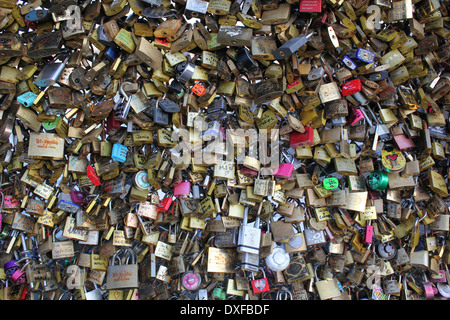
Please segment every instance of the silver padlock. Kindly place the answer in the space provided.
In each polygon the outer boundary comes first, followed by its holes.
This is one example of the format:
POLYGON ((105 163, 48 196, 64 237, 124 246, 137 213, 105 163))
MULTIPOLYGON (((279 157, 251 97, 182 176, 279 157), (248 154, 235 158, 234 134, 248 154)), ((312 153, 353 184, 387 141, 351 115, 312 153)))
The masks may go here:
POLYGON ((288 253, 286 251, 283 242, 279 247, 275 242, 271 245, 273 245, 272 253, 264 259, 268 268, 274 271, 281 271, 285 270, 288 266, 290 262, 290 257, 288 253))
POLYGON ((199 289, 198 292, 198 300, 208 300, 207 290, 205 289, 199 289))
POLYGON ((238 240, 237 245, 237 252, 244 253, 259 254, 260 245, 261 231, 259 228, 259 215, 256 219, 253 226, 248 225, 248 217, 249 207, 245 207, 243 223, 239 228, 238 240))
POLYGON ((253 254, 245 252, 244 251, 241 255, 241 269, 245 271, 256 272, 258 272, 260 259, 259 258, 259 254, 253 254))
POLYGON ((103 296, 101 291, 95 283, 94 284, 95 289, 91 291, 87 292, 86 287, 84 284, 83 290, 84 288, 86 300, 103 300, 103 296))
POLYGON ((57 206, 57 208, 71 213, 75 213, 81 208, 73 202, 72 199, 71 195, 67 193, 60 193, 59 198, 58 196, 59 200, 57 206))
POLYGON ((201 196, 200 189, 199 185, 196 184, 192 186, 192 191, 191 189, 192 194, 192 198, 195 199, 199 199, 203 198, 201 196))
POLYGON ((195 64, 191 62, 185 62, 187 63, 182 63, 178 65, 177 64, 178 69, 183 70, 176 76, 176 80, 183 84, 185 84, 190 80, 194 73, 195 69, 195 64))
POLYGON ((120 87, 120 92, 123 97, 123 99, 117 104, 116 105, 114 109, 115 110, 114 114, 114 118, 119 121, 122 122, 128 122, 127 118, 130 110, 131 104, 130 106, 131 101, 131 97, 128 96, 122 87, 126 84, 132 84, 129 82, 123 82, 120 87))
POLYGON ((319 244, 323 244, 327 242, 326 241, 324 233, 322 230, 318 231, 311 228, 306 228, 305 231, 305 241, 307 245, 307 246, 311 246, 319 244))
POLYGON ((56 83, 65 67, 67 61, 68 61, 69 57, 66 57, 64 61, 60 63, 57 63, 45 64, 41 71, 34 82, 33 83, 37 86, 43 88, 45 88, 51 86, 56 83))

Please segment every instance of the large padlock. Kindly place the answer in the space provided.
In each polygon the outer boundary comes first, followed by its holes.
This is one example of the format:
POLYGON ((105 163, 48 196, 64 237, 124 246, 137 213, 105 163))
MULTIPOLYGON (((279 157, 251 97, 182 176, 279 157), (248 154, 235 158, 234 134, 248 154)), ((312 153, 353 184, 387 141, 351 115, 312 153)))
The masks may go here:
POLYGON ((136 257, 134 252, 129 248, 121 248, 113 255, 111 263, 108 267, 106 277, 106 288, 109 290, 117 289, 136 288, 138 287, 138 264, 136 264, 136 257), (131 257, 131 264, 122 264, 121 260, 125 258, 127 262, 131 257), (119 264, 116 266, 116 260, 119 260, 119 264))
POLYGON ((338 283, 336 278, 334 278, 330 280, 326 279, 327 280, 319 280, 318 276, 317 275, 317 270, 320 265, 321 264, 317 264, 314 269, 315 277, 315 281, 314 283, 316 287, 318 293, 321 300, 326 300, 330 299, 335 298, 341 295, 341 294, 338 283))
POLYGON ((245 252, 253 254, 258 254, 260 246, 261 231, 259 228, 259 217, 257 217, 252 228, 248 223, 249 206, 245 206, 244 215, 242 224, 239 228, 239 231, 237 243, 237 250, 242 253, 245 252))

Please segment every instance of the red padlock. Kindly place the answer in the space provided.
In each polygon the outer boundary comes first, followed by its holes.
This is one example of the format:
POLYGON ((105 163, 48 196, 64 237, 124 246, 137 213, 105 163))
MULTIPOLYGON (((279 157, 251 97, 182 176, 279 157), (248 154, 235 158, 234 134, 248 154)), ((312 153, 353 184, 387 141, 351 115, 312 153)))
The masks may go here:
MULTIPOLYGON (((327 22, 328 15, 325 11, 323 14, 314 20, 313 21, 311 24, 311 29, 318 29, 327 22)), ((300 12, 302 12, 301 10, 300 12)))
POLYGON ((295 149, 304 147, 309 146, 313 144, 314 130, 309 126, 305 126, 305 132, 302 133, 297 131, 292 131, 290 135, 290 146, 295 149))
POLYGON ((239 170, 242 174, 250 176, 255 177, 258 175, 258 172, 249 168, 242 166, 241 166, 239 170))
POLYGON ((173 198, 171 197, 165 197, 165 198, 161 200, 157 208, 156 207, 156 212, 160 213, 165 212, 169 209, 171 204, 172 204, 173 200, 173 198))
POLYGON ((251 281, 251 282, 253 293, 258 294, 256 293, 261 293, 270 291, 270 288, 268 280, 265 274, 264 269, 261 268, 264 277, 260 279, 255 279, 251 281))
POLYGON ((108 117, 107 119, 106 126, 106 133, 111 136, 116 134, 120 128, 121 126, 121 122, 118 121, 114 116, 114 112, 111 112, 108 117))
POLYGON ((86 174, 89 179, 94 185, 99 186, 101 185, 101 183, 100 179, 97 174, 95 169, 92 165, 88 165, 86 169, 86 174))
POLYGON ((300 82, 299 80, 294 80, 293 82, 288 84, 288 88, 291 88, 301 83, 300 82))
POLYGON ((155 42, 156 41, 162 45, 166 45, 165 46, 169 45, 169 41, 167 39, 161 38, 155 38, 155 42))
POLYGON ((345 96, 351 95, 361 91, 361 80, 359 79, 355 79, 344 83, 342 86, 342 95, 345 96))
POLYGON ((27 26, 28 27, 34 31, 37 30, 37 22, 33 21, 29 21, 25 19, 24 20, 24 21, 27 26))

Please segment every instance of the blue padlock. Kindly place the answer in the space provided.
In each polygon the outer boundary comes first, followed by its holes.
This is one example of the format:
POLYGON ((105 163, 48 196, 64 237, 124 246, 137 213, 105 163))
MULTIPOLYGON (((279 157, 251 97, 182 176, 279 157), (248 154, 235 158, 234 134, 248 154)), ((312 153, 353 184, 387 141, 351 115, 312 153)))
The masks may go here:
POLYGON ((356 58, 363 62, 368 63, 373 63, 375 56, 372 52, 366 49, 361 49, 361 48, 357 50, 356 54, 356 58))
POLYGON ((28 107, 32 106, 34 101, 38 95, 30 91, 29 91, 17 97, 17 101, 26 107, 28 107))
POLYGON ((38 22, 43 22, 47 20, 51 17, 51 12, 48 10, 37 9, 30 12, 25 15, 25 20, 29 21, 38 22))
POLYGON ((119 143, 115 143, 113 146, 111 156, 112 159, 121 163, 123 163, 126 161, 127 153, 127 147, 119 143))
POLYGON ((121 52, 119 48, 118 47, 110 46, 105 50, 104 57, 106 57, 108 60, 113 61, 117 59, 120 55, 121 52))
POLYGON ((343 287, 339 280, 337 280, 337 283, 340 291, 344 290, 343 289, 343 287))
POLYGON ((218 121, 215 121, 208 123, 208 127, 201 135, 203 140, 206 141, 211 141, 211 139, 215 139, 219 136, 220 124, 218 121))
POLYGON ((80 206, 74 203, 70 194, 68 193, 60 193, 58 197, 59 202, 58 200, 57 208, 71 213, 76 213, 80 208, 80 206))
POLYGON ((347 55, 343 57, 342 61, 350 70, 354 70, 358 67, 357 66, 353 60, 349 57, 347 55))

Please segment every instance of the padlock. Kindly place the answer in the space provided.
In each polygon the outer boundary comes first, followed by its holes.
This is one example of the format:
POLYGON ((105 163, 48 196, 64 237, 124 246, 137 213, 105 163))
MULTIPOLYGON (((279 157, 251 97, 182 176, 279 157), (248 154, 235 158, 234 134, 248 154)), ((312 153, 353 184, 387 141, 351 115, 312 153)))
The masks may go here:
POLYGON ((313 143, 313 137, 314 133, 313 129, 309 126, 305 126, 305 132, 303 133, 295 131, 291 132, 290 145, 293 149, 301 148, 312 145, 313 143))
POLYGON ((166 197, 162 199, 156 209, 156 212, 160 213, 162 212, 166 212, 170 207, 173 202, 173 198, 170 196, 166 196, 166 197))
POLYGON ((284 248, 284 245, 278 246, 274 243, 273 246, 272 253, 265 258, 265 262, 268 268, 274 271, 281 271, 285 270, 288 266, 290 262, 290 258, 289 255, 284 248))
POLYGON ((94 283, 94 290, 88 291, 87 292, 86 284, 84 284, 83 289, 85 291, 84 295, 86 300, 104 300, 103 297, 103 295, 101 291, 98 287, 96 283, 94 283))
POLYGON ((38 76, 34 81, 34 84, 42 88, 45 88, 50 86, 56 83, 65 67, 66 61, 67 63, 68 58, 64 58, 66 59, 63 62, 59 63, 54 63, 46 65, 45 66, 41 71, 38 76))
POLYGON ((263 293, 269 291, 270 289, 269 283, 267 278, 265 274, 265 272, 263 268, 259 269, 263 272, 263 278, 259 279, 254 279, 254 277, 252 274, 253 280, 251 281, 252 289, 253 293, 257 294, 258 293, 263 293))
POLYGON ((120 92, 123 96, 123 100, 117 104, 116 105, 114 114, 114 118, 118 121, 123 122, 127 119, 128 114, 130 110, 131 105, 131 101, 130 97, 126 94, 124 90, 124 85, 127 83, 122 83, 120 87, 120 92))
POLYGON ((136 263, 136 258, 135 254, 131 249, 127 248, 123 248, 118 250, 112 257, 111 263, 108 267, 107 271, 106 288, 109 290, 129 288, 138 288, 138 266, 136 263), (115 265, 117 259, 121 260, 126 257, 127 256, 127 260, 131 258, 131 264, 122 264, 122 261, 119 261, 119 265, 115 265), (122 277, 125 272, 129 277, 122 277))
POLYGON ((57 238, 57 234, 62 234, 56 227, 53 231, 52 236, 52 259, 57 259, 73 257, 75 254, 74 249, 74 245, 72 240, 59 241, 55 241, 59 238, 57 238))
MULTIPOLYGON (((278 178, 280 178, 289 179, 291 176, 294 169, 293 161, 294 163, 294 159, 292 156, 292 160, 290 164, 284 163, 280 164, 280 166, 276 169, 274 170, 273 175, 278 178)), ((283 156, 287 158, 286 152, 285 154, 283 151, 283 156)))
POLYGON ((315 277, 315 285, 318 293, 321 300, 326 300, 334 298, 340 296, 341 293, 338 286, 337 279, 333 278, 332 280, 319 280, 317 274, 317 268, 321 265, 319 264, 318 263, 314 269, 315 277))
POLYGON ((244 215, 242 224, 239 228, 238 238, 237 243, 237 250, 242 253, 245 252, 252 254, 258 254, 260 246, 261 231, 259 228, 259 217, 257 217, 254 223, 254 227, 248 225, 248 216, 249 208, 247 205, 244 210, 244 215))
POLYGON ((226 294, 224 290, 222 288, 218 287, 216 289, 215 287, 212 293, 212 299, 215 300, 225 300, 226 298, 226 294))

